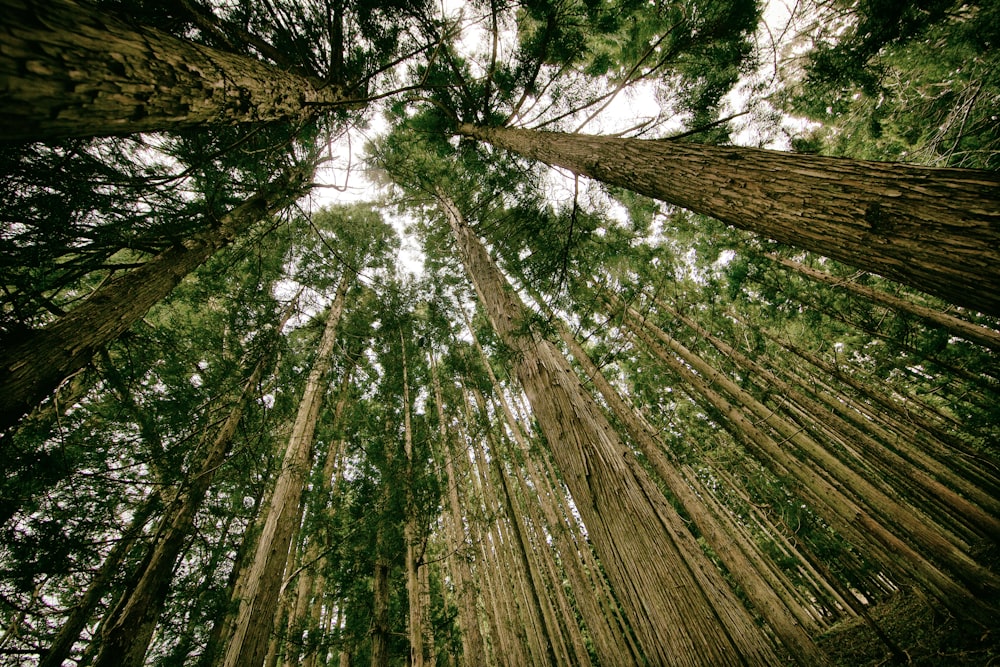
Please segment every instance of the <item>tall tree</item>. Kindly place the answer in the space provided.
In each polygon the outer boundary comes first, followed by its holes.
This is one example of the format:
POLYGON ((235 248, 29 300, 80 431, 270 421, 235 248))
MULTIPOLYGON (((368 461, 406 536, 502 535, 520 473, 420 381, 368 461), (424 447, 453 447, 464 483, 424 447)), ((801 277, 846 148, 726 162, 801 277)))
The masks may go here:
POLYGON ((529 327, 528 316, 453 203, 440 192, 440 204, 454 234, 460 256, 496 331, 515 352, 515 367, 559 467, 564 476, 605 569, 647 659, 678 664, 740 664, 778 660, 768 639, 755 627, 746 610, 732 600, 714 567, 693 543, 677 513, 665 505, 658 489, 633 459, 558 349, 529 327), (722 625, 724 635, 707 630, 722 625))
POLYGON ((44 328, 33 333, 25 340, 5 350, 0 357, 0 433, 15 425, 22 415, 53 392, 65 379, 86 365, 96 351, 125 332, 155 304, 166 296, 188 274, 252 226, 298 199, 311 182, 312 170, 299 167, 290 171, 236 207, 219 220, 210 222, 204 231, 168 249, 141 266, 108 282, 81 304, 44 328))
POLYGON ((0 96, 3 105, 1 141, 30 141, 75 136, 91 136, 171 130, 200 125, 307 119, 320 108, 346 104, 349 97, 342 88, 256 59, 180 39, 152 27, 134 26, 73 0, 59 0, 41 5, 12 0, 3 3, 3 11, 9 18, 0 32, 0 76, 4 83, 0 96))
POLYGON ((643 140, 462 124, 457 133, 538 160, 716 218, 734 226, 871 271, 955 303, 1000 316, 1000 275, 996 270, 1000 256, 1000 175, 986 171, 931 168, 804 155, 733 146, 713 146, 666 140, 643 140))

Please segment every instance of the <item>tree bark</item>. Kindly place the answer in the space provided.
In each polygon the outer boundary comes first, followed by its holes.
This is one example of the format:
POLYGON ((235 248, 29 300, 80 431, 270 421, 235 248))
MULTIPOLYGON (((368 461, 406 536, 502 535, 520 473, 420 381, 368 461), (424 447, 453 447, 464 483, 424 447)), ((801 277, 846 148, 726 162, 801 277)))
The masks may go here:
POLYGON ((952 302, 994 315, 1000 314, 1000 174, 974 170, 944 169, 796 154, 741 147, 722 147, 670 141, 632 139, 503 128, 487 128, 464 124, 457 129, 460 134, 703 214, 743 229, 871 271, 952 302))
POLYGON ((788 650, 794 654, 802 665, 830 665, 829 659, 822 653, 797 620, 778 592, 781 582, 764 580, 768 569, 761 561, 761 555, 757 550, 744 551, 742 542, 732 534, 737 531, 727 513, 712 514, 704 499, 685 479, 663 452, 652 428, 640 418, 611 385, 562 321, 555 319, 556 329, 574 357, 633 439, 667 487, 688 513, 698 530, 717 554, 727 569, 788 650))
MULTIPOLYGON (((174 567, 185 541, 193 528, 195 515, 203 502, 216 472, 225 459, 245 409, 267 365, 268 356, 264 355, 254 366, 229 414, 212 438, 211 444, 202 462, 186 489, 175 498, 164 515, 164 519, 144 561, 139 580, 112 614, 113 621, 103 627, 101 649, 93 664, 97 667, 140 667, 143 663, 150 640, 170 589, 174 567)), ((284 319, 292 315, 289 308, 284 319)))
POLYGON ((293 426, 262 534, 258 542, 252 564, 248 571, 235 627, 223 661, 223 667, 259 667, 265 659, 289 549, 293 536, 298 527, 299 506, 310 466, 314 434, 319 412, 326 390, 325 377, 331 366, 338 324, 349 284, 348 272, 346 268, 327 316, 327 322, 315 356, 293 426))
POLYGON ((927 307, 882 291, 841 278, 790 259, 784 258, 769 252, 766 257, 774 262, 811 280, 846 291, 901 313, 906 313, 922 320, 934 326, 942 328, 963 339, 1000 353, 1000 332, 962 319, 936 309, 927 307))
POLYGON ((340 87, 324 87, 317 82, 247 56, 214 49, 177 38, 153 28, 131 25, 74 0, 1 0, 0 7, 5 18, 0 30, 0 141, 30 141, 173 130, 202 125, 306 119, 320 105, 336 105, 346 101, 340 87))
POLYGON ((439 194, 439 202, 453 230, 460 256, 495 330, 514 353, 516 371, 595 546, 613 588, 649 661, 660 664, 699 665, 769 664, 779 661, 769 641, 755 625, 746 610, 735 600, 705 555, 683 541, 693 542, 682 521, 621 441, 556 347, 534 332, 521 333, 526 311, 450 200, 439 194))
POLYGON ((218 250, 228 245, 254 223, 294 201, 303 192, 302 185, 310 176, 297 172, 251 197, 205 231, 182 243, 166 250, 140 267, 109 281, 80 305, 17 345, 0 353, 0 435, 19 421, 24 414, 56 390, 63 381, 88 363, 96 351, 125 332, 153 306, 165 297, 182 279, 201 265, 218 250))

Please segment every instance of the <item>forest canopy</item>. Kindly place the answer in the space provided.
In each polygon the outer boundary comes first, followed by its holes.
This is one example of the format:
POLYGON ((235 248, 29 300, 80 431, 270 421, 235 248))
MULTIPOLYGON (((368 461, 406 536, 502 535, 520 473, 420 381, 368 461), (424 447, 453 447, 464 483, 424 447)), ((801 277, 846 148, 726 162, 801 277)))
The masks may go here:
POLYGON ((0 0, 0 489, 0 665, 263 667, 485 665, 984 665, 997 659, 1000 610, 1000 122, 999 2, 807 0, 793 4, 747 0, 521 0, 517 1, 179 0, 0 0))

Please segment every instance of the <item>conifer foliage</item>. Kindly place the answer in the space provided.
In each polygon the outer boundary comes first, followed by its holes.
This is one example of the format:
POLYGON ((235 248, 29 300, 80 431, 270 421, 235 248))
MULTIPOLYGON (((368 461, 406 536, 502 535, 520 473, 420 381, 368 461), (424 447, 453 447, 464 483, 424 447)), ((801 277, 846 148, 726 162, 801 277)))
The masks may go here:
POLYGON ((755 1, 430 3, 419 0, 251 0, 239 3, 0 0, 0 280, 0 665, 324 666, 739 665, 988 664, 1000 654, 1000 319, 1000 181, 996 173, 995 2, 799 2, 781 30, 755 1), (338 203, 321 184, 337 151, 354 149, 365 132, 366 202, 338 203), (775 143, 794 114, 813 121, 783 147, 775 143), (749 130, 776 141, 747 146, 749 130))

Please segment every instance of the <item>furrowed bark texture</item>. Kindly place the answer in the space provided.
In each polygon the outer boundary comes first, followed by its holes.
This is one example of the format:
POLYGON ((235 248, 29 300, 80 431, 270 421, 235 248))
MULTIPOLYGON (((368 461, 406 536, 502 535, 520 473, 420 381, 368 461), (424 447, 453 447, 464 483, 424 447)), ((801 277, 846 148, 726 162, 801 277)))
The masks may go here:
POLYGON ((484 128, 463 123, 458 133, 528 157, 719 219, 734 226, 868 270, 955 303, 994 315, 1000 314, 1000 174, 974 170, 933 168, 796 154, 741 147, 722 147, 670 141, 644 140, 502 128, 484 128))
POLYGON ((327 323, 318 347, 297 412, 265 524, 249 570, 234 630, 223 661, 223 667, 259 667, 266 657, 291 541, 299 526, 300 505, 312 458, 312 445, 319 413, 326 390, 325 377, 331 367, 337 328, 349 282, 346 271, 329 311, 327 323))
POLYGON ((520 334, 526 311, 452 203, 443 197, 439 200, 452 226, 460 256, 497 333, 514 351, 516 371, 577 506, 615 592, 647 658, 652 664, 691 665, 775 664, 779 661, 771 644, 732 595, 704 554, 690 547, 691 537, 682 521, 618 437, 556 346, 535 333, 520 334))
POLYGON ((122 134, 167 130, 212 123, 226 124, 305 118, 313 112, 315 104, 330 105, 345 101, 340 87, 316 87, 311 80, 248 57, 201 46, 148 27, 136 27, 71 0, 1 0, 0 5, 4 18, 0 28, 0 140, 23 141, 122 134))
POLYGON ((169 248, 140 267, 109 281, 79 306, 44 328, 36 331, 21 343, 0 353, 0 434, 18 422, 19 418, 55 391, 64 380, 88 364, 96 351, 125 332, 153 306, 169 294, 178 283, 220 249, 228 245, 251 225, 295 200, 302 191, 297 184, 286 184, 258 193, 229 213, 208 230, 176 246, 169 248))

